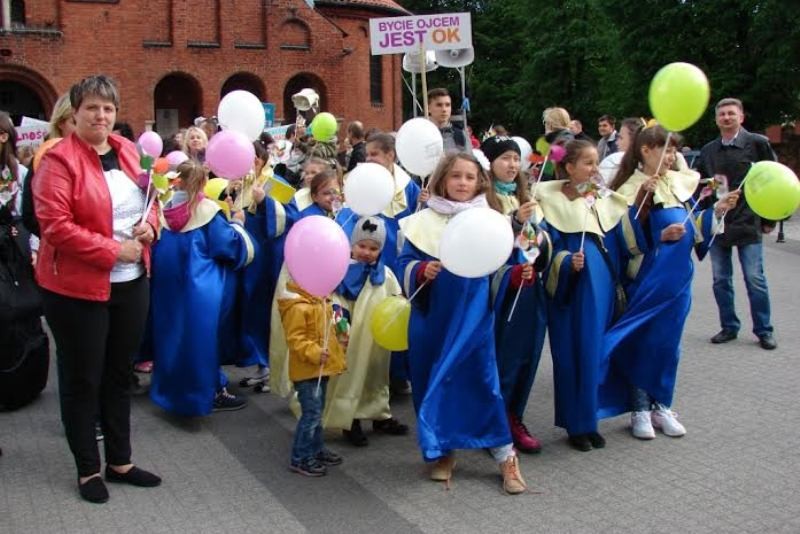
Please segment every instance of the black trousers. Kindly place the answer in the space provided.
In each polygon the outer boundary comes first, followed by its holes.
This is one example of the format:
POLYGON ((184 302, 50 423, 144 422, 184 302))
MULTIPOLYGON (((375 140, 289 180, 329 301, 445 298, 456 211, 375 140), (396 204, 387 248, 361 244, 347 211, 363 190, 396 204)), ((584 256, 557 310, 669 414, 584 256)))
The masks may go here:
POLYGON ((95 433, 95 423, 99 419, 104 434, 105 458, 107 464, 122 465, 130 463, 130 398, 132 359, 138 348, 144 331, 149 303, 149 283, 146 275, 132 281, 112 284, 110 301, 98 302, 68 297, 47 291, 43 291, 45 316, 56 341, 60 401, 62 420, 69 446, 75 460, 79 477, 88 476, 100 471, 100 460, 95 433))

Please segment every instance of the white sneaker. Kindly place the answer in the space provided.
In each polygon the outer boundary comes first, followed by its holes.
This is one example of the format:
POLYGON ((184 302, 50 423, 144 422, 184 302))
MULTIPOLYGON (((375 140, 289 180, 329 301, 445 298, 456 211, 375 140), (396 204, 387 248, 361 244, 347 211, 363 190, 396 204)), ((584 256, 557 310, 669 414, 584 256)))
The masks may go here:
POLYGON ((636 411, 631 413, 631 424, 633 436, 639 439, 646 440, 654 439, 656 436, 651 420, 651 411, 636 411))
POLYGON ((686 435, 686 429, 677 419, 677 413, 673 412, 669 408, 662 405, 658 405, 656 410, 652 411, 652 423, 654 427, 659 429, 666 435, 672 437, 680 437, 686 435))

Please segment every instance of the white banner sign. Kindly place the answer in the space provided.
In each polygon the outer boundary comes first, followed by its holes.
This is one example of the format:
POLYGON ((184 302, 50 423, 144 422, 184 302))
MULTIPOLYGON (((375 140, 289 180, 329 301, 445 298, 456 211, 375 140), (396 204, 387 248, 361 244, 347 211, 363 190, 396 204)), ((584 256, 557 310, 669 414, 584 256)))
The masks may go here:
POLYGON ((17 137, 16 146, 19 147, 30 145, 36 147, 43 143, 49 131, 49 123, 44 123, 44 125, 24 126, 16 127, 17 137))
POLYGON ((472 46, 471 22, 471 13, 459 13, 438 14, 370 19, 370 28, 371 50, 372 55, 392 54, 410 52, 418 52, 421 47, 427 50, 446 50, 468 48, 472 46))

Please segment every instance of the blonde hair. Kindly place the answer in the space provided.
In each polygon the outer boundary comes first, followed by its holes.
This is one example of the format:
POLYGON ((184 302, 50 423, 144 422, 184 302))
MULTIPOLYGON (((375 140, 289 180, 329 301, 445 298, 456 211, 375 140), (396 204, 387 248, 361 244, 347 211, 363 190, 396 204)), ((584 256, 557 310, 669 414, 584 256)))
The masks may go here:
POLYGON ((178 165, 177 170, 180 180, 180 189, 186 192, 189 199, 189 207, 192 212, 200 201, 200 194, 203 190, 205 186, 207 178, 207 172, 202 163, 190 158, 178 165))
POLYGON ((181 146, 181 149, 184 153, 189 154, 189 147, 188 145, 189 139, 192 133, 199 133, 204 142, 204 148, 206 148, 208 144, 208 138, 206 132, 201 128, 196 126, 192 126, 187 128, 184 134, 181 146))
POLYGON ((71 120, 73 117, 73 110, 70 99, 70 93, 66 93, 60 96, 54 105, 50 120, 50 127, 48 135, 48 139, 64 137, 64 133, 61 128, 60 124, 66 120, 71 120))
POLYGON ((571 120, 569 114, 566 109, 559 107, 551 107, 545 109, 543 113, 543 122, 547 130, 568 129, 571 120))

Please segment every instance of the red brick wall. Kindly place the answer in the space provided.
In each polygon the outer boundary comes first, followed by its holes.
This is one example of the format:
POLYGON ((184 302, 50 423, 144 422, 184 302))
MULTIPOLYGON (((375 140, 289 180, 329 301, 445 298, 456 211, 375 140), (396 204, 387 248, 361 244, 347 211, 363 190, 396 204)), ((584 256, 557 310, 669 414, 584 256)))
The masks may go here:
MULTIPOLYGON (((60 94, 81 77, 101 72, 111 75, 119 82, 122 100, 119 118, 129 122, 137 133, 143 130, 146 121, 154 120, 153 94, 156 84, 165 76, 173 72, 185 73, 195 78, 202 88, 201 115, 215 115, 222 85, 229 76, 239 72, 249 72, 263 79, 267 101, 277 104, 277 117, 284 117, 283 90, 288 80, 298 73, 313 73, 325 82, 328 110, 347 121, 358 118, 369 127, 397 128, 401 121, 401 97, 399 56, 385 56, 384 61, 384 101, 382 106, 372 106, 369 93, 369 40, 364 30, 368 27, 368 17, 377 15, 367 10, 325 8, 324 14, 309 8, 304 0, 125 0, 116 3, 88 3, 63 0, 27 0, 26 5, 28 29, 50 27, 63 33, 22 33, 0 34, 0 79, 12 79, 16 70, 28 69, 41 78, 42 85, 51 88, 39 94, 60 94), (284 49, 281 44, 296 45, 301 40, 303 24, 310 33, 310 50, 284 49), (292 31, 282 36, 282 27, 291 20, 292 31)), ((294 118, 294 110, 289 110, 289 117, 294 118)))

